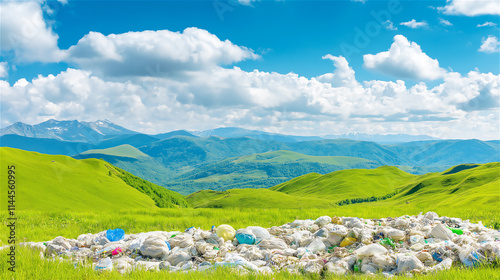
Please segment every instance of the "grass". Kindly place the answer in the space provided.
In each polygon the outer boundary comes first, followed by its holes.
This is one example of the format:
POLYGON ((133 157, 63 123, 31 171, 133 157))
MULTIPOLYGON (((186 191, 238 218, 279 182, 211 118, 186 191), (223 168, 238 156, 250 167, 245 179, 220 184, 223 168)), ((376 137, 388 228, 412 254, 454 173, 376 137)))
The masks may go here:
MULTIPOLYGON (((71 238, 75 238, 84 233, 96 233, 107 229, 122 228, 127 233, 135 233, 158 230, 167 231, 183 231, 187 228, 193 226, 209 230, 212 225, 229 224, 236 229, 252 225, 265 227, 278 226, 299 219, 315 219, 323 215, 338 216, 347 216, 369 218, 393 217, 407 215, 415 215, 420 212, 435 211, 440 215, 469 219, 474 222, 482 221, 486 225, 491 227, 500 225, 500 218, 497 207, 422 207, 415 204, 406 204, 400 207, 395 207, 390 204, 379 202, 372 202, 325 208, 282 209, 270 208, 256 208, 252 209, 236 208, 214 209, 202 208, 177 208, 144 210, 132 209, 125 209, 114 211, 94 211, 80 212, 58 211, 41 211, 31 210, 17 211, 18 220, 17 229, 17 236, 19 241, 48 241, 59 235, 71 238)), ((0 229, 0 245, 4 245, 9 229, 3 225, 0 229)), ((7 212, 2 210, 0 217, 6 225, 7 212)))
MULTIPOLYGON (((166 207, 187 206, 184 197, 173 192, 145 181, 113 166, 103 160, 91 159, 77 160, 70 157, 57 155, 49 155, 9 148, 0 148, 2 170, 6 171, 8 165, 15 165, 17 210, 32 209, 49 211, 56 209, 60 211, 86 211, 91 208, 96 211, 125 209, 130 208, 153 209, 158 207, 166 207), (158 195, 162 201, 158 202, 158 195)), ((7 181, 3 179, 0 183, 2 194, 7 192, 7 181)), ((7 200, 1 200, 2 208, 4 204, 7 200)))
POLYGON ((258 208, 314 208, 320 206, 335 206, 335 204, 332 200, 317 198, 309 198, 289 195, 284 193, 277 192, 266 189, 233 189, 226 191, 200 191, 187 197, 188 202, 191 207, 214 208, 241 208, 245 207, 258 208))
POLYGON ((205 182, 213 182, 228 181, 244 177, 246 178, 257 179, 267 178, 267 174, 264 171, 260 170, 250 170, 250 171, 242 173, 236 172, 228 174, 218 174, 209 176, 194 180, 194 182, 202 183, 205 182))
POLYGON ((135 158, 144 157, 149 157, 148 155, 142 152, 138 149, 132 146, 127 144, 123 144, 115 147, 103 149, 94 149, 83 152, 81 155, 91 155, 95 154, 102 155, 114 156, 123 157, 135 158))
MULTIPOLYGON (((56 209, 60 211, 71 210, 83 210, 87 209, 106 210, 121 209, 125 207, 151 209, 156 207, 153 200, 149 197, 126 184, 123 180, 116 176, 106 167, 107 163, 101 160, 94 159, 76 160, 70 157, 57 155, 49 155, 9 148, 0 148, 2 172, 2 178, 8 165, 15 165, 17 209, 27 209, 50 210, 56 209)), ((7 180, 1 180, 1 193, 7 193, 7 180)), ((3 206, 6 200, 1 200, 3 206)))
POLYGON ((342 170, 323 175, 315 173, 302 176, 271 188, 270 190, 277 191, 293 195, 307 197, 318 197, 339 200, 350 198, 361 198, 373 196, 381 196, 395 191, 400 185, 408 182, 417 177, 417 176, 402 171, 395 167, 385 166, 374 169, 356 169, 342 170))
MULTIPOLYGON (((196 280, 200 279, 217 280, 221 279, 276 280, 280 279, 297 280, 317 280, 322 279, 326 280, 351 279, 363 280, 370 279, 388 279, 380 275, 374 276, 356 275, 342 276, 328 275, 324 276, 314 275, 292 274, 286 272, 282 272, 269 275, 257 275, 253 273, 243 274, 227 268, 222 268, 200 272, 181 273, 183 272, 172 273, 164 271, 155 271, 137 270, 122 274, 115 271, 95 271, 90 266, 79 264, 75 266, 74 262, 58 261, 47 261, 41 260, 39 254, 27 248, 17 248, 17 271, 13 273, 7 270, 8 266, 6 261, 7 257, 4 253, 0 257, 0 278, 5 280, 10 279, 84 279, 88 280, 99 279, 163 279, 196 280)), ((450 280, 461 279, 498 279, 499 269, 491 266, 486 266, 473 269, 466 269, 455 267, 450 270, 429 275, 416 275, 412 277, 402 276, 396 278, 403 280, 414 279, 418 280, 423 279, 427 280, 432 279, 450 280)))
POLYGON ((290 151, 284 150, 279 150, 265 153, 257 154, 253 154, 245 156, 238 158, 233 161, 235 163, 247 162, 266 163, 275 163, 298 162, 306 162, 327 164, 344 166, 345 165, 351 165, 361 163, 366 163, 370 161, 362 158, 355 157, 341 156, 312 156, 290 151))
POLYGON ((300 208, 323 207, 328 208, 340 203, 345 204, 358 203, 370 208, 377 204, 383 207, 400 207, 405 208, 409 204, 415 208, 422 209, 434 208, 438 209, 453 208, 460 208, 469 209, 474 205, 481 205, 481 209, 500 209, 500 163, 489 163, 476 166, 472 168, 453 167, 443 172, 425 174, 420 176, 408 174, 394 167, 385 166, 374 169, 364 169, 342 170, 323 175, 313 173, 296 178, 268 189, 234 189, 221 192, 209 191, 199 191, 187 197, 189 205, 195 207, 222 208, 226 207, 255 208, 267 207, 272 208, 300 208), (377 203, 365 204, 372 201, 377 203))

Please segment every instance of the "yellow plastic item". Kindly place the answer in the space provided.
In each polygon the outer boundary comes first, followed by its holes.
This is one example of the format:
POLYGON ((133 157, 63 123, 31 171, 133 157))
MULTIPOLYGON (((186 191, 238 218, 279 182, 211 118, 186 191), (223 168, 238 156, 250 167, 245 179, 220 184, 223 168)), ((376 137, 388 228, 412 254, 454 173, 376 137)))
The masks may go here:
POLYGON ((236 233, 235 229, 232 226, 224 224, 217 227, 216 232, 217 236, 221 237, 225 240, 223 241, 233 240, 235 237, 235 233, 236 233))
POLYGON ((332 218, 332 223, 341 225, 343 221, 342 222, 342 218, 335 216, 333 217, 332 218))
POLYGON ((344 247, 349 246, 355 243, 358 240, 355 238, 347 237, 343 239, 340 244, 340 247, 344 247))

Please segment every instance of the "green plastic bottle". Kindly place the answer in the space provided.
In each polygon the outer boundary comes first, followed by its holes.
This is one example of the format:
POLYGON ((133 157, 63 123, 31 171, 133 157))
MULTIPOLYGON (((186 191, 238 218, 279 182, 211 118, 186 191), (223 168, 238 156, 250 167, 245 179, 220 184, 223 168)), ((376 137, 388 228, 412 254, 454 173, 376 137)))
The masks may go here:
POLYGON ((454 228, 446 227, 449 229, 454 233, 458 235, 462 235, 463 234, 463 230, 458 228, 454 228))
POLYGON ((396 246, 393 241, 393 240, 389 238, 385 238, 381 240, 380 243, 382 245, 387 245, 391 246, 394 249, 396 246))

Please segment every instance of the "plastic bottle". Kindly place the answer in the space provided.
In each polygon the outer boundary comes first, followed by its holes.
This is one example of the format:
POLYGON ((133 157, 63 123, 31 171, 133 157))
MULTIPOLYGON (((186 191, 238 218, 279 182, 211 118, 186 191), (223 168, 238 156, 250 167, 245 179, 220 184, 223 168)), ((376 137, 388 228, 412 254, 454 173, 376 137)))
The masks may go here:
POLYGON ((454 228, 446 227, 454 233, 458 235, 462 235, 464 233, 462 229, 458 228, 454 228))
POLYGON ((349 237, 345 237, 347 238, 344 238, 340 244, 340 247, 344 247, 349 246, 355 243, 358 240, 355 238, 349 237))
POLYGON ((391 246, 394 249, 396 246, 393 241, 393 240, 389 238, 385 238, 381 240, 380 243, 382 245, 387 245, 391 246))

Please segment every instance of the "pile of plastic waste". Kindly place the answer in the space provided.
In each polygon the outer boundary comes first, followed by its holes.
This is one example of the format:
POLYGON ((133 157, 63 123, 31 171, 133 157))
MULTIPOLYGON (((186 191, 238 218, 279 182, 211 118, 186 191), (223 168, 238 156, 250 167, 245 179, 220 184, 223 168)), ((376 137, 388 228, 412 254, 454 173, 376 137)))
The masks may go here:
POLYGON ((313 220, 296 220, 285 225, 266 228, 252 226, 236 230, 229 225, 213 226, 210 231, 192 227, 182 232, 172 232, 158 231, 135 234, 127 234, 121 229, 109 230, 94 234, 82 234, 76 239, 67 239, 60 236, 48 242, 28 242, 24 244, 39 250, 42 258, 59 258, 85 264, 91 264, 97 270, 116 270, 122 272, 137 269, 146 269, 172 271, 204 270, 227 266, 246 271, 265 273, 287 270, 293 273, 330 273, 341 275, 356 273, 372 274, 381 273, 387 276, 415 273, 429 273, 450 268, 454 265, 473 267, 483 263, 495 261, 500 255, 500 231, 485 227, 480 223, 473 223, 456 218, 440 217, 435 212, 429 212, 424 215, 377 219, 366 219, 351 217, 337 217, 323 216, 313 220))

